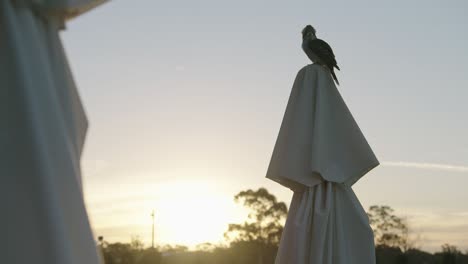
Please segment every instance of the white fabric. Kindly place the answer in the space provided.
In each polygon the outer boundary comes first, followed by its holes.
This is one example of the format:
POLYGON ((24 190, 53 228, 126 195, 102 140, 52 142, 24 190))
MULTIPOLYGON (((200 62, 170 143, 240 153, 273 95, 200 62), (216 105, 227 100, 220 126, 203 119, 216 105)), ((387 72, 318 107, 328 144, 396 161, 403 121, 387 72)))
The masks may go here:
POLYGON ((329 182, 325 182, 294 193, 279 248, 275 263, 281 264, 375 264, 374 238, 365 212, 351 188, 343 184, 329 182))
POLYGON ((87 127, 87 122, 58 34, 59 20, 39 18, 30 8, 14 6, 11 1, 0 1, 0 198, 1 210, 0 225, 2 232, 0 251, 2 263, 71 264, 96 264, 100 262, 88 219, 81 187, 80 159, 87 127))
POLYGON ((338 91, 329 71, 321 65, 312 64, 300 69, 294 83, 267 173, 267 177, 293 190, 294 193, 275 264, 375 264, 375 254, 373 234, 366 214, 351 188, 354 183, 379 163, 338 91))
POLYGON ((267 173, 267 177, 289 187, 298 183, 307 186, 314 186, 322 181, 322 176, 325 180, 346 184, 350 186, 379 163, 338 91, 328 71, 323 67, 317 64, 310 64, 299 71, 293 85, 288 103, 267 173))

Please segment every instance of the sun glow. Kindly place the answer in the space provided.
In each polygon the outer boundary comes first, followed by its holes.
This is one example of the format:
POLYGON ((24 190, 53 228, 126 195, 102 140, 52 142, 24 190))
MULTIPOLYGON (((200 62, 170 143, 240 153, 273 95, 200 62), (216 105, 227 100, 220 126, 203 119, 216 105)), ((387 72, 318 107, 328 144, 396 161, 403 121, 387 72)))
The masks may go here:
POLYGON ((225 240, 223 234, 228 228, 228 223, 242 223, 246 218, 248 212, 240 205, 235 203, 233 199, 234 193, 224 193, 211 182, 201 180, 197 181, 186 181, 180 180, 155 184, 120 184, 122 192, 105 192, 104 196, 94 198, 90 206, 93 224, 96 234, 103 236, 112 242, 122 242, 129 241, 132 236, 137 236, 147 245, 151 245, 151 211, 155 210, 155 245, 173 244, 184 245, 194 249, 195 245, 207 242, 212 243, 221 243, 225 240))
POLYGON ((172 182, 160 187, 160 198, 155 201, 149 201, 145 203, 148 210, 153 207, 155 211, 156 239, 165 243, 172 244, 180 244, 192 247, 198 244, 206 242, 217 243, 223 241, 223 234, 227 229, 229 223, 235 223, 242 222, 245 217, 245 213, 243 209, 233 201, 233 194, 223 194, 218 192, 212 184, 196 182, 179 181, 181 182, 172 182))

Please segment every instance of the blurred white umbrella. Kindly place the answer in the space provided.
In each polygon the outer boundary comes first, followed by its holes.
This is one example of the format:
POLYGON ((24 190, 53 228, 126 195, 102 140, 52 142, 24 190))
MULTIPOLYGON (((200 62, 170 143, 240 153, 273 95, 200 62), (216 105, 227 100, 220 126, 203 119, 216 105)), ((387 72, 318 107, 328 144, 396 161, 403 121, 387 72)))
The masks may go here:
POLYGON ((104 1, 92 1, 2 0, 0 4, 0 196, 1 211, 0 224, 2 238, 0 243, 1 263, 76 264, 91 264, 100 263, 84 203, 81 182, 80 159, 87 127, 87 122, 58 33, 66 20, 92 8, 104 1))
POLYGON ((276 264, 368 264, 375 263, 375 254, 373 234, 366 214, 354 193, 351 186, 365 174, 379 164, 375 156, 338 91, 327 69, 317 64, 311 64, 300 70, 295 80, 267 173, 267 177, 293 190, 294 193, 276 259, 276 264))

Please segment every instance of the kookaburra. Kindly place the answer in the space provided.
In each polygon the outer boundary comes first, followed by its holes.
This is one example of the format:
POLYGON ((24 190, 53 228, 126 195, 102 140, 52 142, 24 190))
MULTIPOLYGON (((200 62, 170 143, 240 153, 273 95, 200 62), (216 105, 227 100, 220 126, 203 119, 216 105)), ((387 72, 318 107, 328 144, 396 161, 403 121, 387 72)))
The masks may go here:
POLYGON ((316 37, 316 31, 311 25, 307 25, 302 31, 302 36, 303 40, 302 44, 302 48, 311 61, 315 63, 320 64, 324 66, 329 69, 335 81, 339 86, 339 83, 334 71, 334 68, 341 70, 338 66, 332 49, 329 44, 322 40, 316 37))

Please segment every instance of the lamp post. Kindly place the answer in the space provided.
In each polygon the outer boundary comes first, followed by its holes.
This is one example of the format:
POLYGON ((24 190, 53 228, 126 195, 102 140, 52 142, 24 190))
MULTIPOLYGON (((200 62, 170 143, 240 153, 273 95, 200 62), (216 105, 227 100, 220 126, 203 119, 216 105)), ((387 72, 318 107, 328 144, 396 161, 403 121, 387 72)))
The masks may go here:
POLYGON ((154 216, 155 218, 154 209, 151 214, 152 220, 152 247, 154 250, 154 216))

